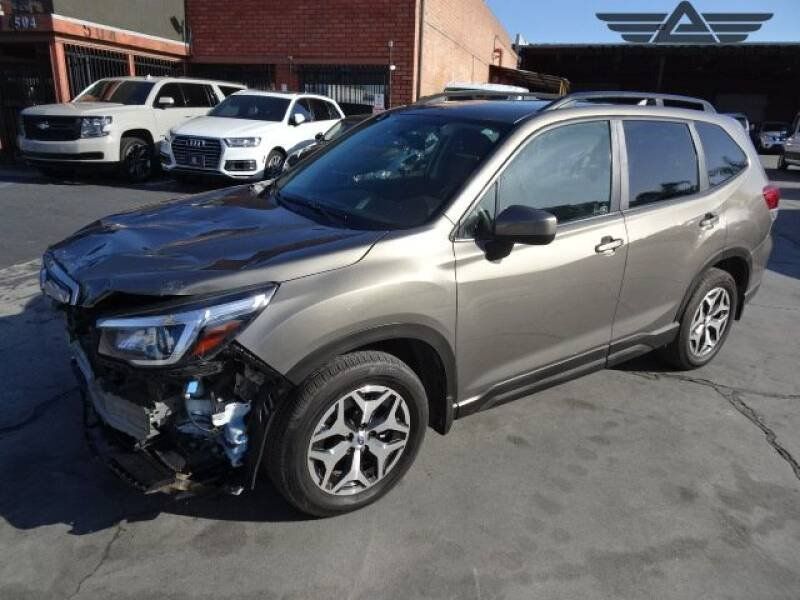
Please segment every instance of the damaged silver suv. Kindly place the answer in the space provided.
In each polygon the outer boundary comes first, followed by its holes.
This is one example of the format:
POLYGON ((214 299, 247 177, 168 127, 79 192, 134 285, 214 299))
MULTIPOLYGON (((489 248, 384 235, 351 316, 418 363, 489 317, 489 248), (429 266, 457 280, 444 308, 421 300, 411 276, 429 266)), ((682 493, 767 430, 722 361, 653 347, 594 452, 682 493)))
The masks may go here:
POLYGON ((78 378, 85 392, 86 431, 92 448, 123 478, 146 492, 222 488, 234 494, 252 488, 263 470, 292 505, 311 515, 332 515, 363 507, 391 489, 412 465, 429 425, 443 435, 456 419, 656 349, 680 370, 703 366, 715 356, 758 288, 771 247, 770 230, 780 197, 768 183, 751 142, 735 121, 712 112, 669 107, 655 97, 654 106, 600 103, 595 94, 589 102, 498 101, 434 102, 393 110, 368 120, 273 182, 218 190, 99 220, 46 251, 40 285, 65 313, 78 378))

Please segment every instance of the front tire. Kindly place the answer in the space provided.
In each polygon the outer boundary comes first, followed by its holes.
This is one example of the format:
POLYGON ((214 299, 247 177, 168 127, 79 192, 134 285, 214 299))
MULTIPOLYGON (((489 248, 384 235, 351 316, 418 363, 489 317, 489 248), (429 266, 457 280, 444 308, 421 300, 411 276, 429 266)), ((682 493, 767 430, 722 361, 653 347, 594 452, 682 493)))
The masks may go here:
POLYGON ((779 155, 777 165, 777 169, 783 171, 788 170, 788 163, 786 162, 784 154, 783 153, 779 155))
POLYGON ((279 407, 268 435, 267 471, 275 486, 288 501, 299 510, 310 515, 324 517, 353 511, 373 502, 393 488, 411 466, 423 441, 428 420, 428 403, 424 387, 414 372, 404 363, 392 355, 375 351, 362 351, 339 356, 307 378, 294 395, 279 407))
POLYGON ((728 336, 737 311, 739 297, 736 282, 730 274, 717 268, 711 268, 703 275, 692 296, 681 319, 679 333, 675 340, 662 350, 662 356, 673 366, 680 370, 689 370, 698 368, 707 364, 719 353, 728 336))
POLYGON ((122 139, 120 147, 120 174, 122 178, 131 183, 140 183, 146 181, 152 176, 154 171, 153 164, 153 146, 149 141, 141 137, 135 136, 127 136, 122 139))
POLYGON ((280 175, 283 169, 283 165, 286 158, 286 154, 277 148, 270 151, 266 158, 264 170, 264 179, 269 179, 274 178, 280 175))

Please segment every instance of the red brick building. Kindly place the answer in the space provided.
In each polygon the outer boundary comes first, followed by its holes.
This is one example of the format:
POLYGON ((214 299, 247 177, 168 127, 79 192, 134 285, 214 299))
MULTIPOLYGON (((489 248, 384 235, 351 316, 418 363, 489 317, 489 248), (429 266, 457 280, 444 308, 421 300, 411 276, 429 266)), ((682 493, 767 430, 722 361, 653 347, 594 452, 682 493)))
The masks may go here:
POLYGON ((272 0, 241 0, 225 3, 209 0, 186 0, 186 15, 191 37, 190 73, 241 80, 251 85, 281 89, 314 91, 330 95, 355 111, 379 101, 382 93, 386 106, 408 103, 420 96, 440 91, 450 81, 488 82, 490 65, 516 68, 517 58, 508 34, 482 0, 295 0, 291 2, 272 0))

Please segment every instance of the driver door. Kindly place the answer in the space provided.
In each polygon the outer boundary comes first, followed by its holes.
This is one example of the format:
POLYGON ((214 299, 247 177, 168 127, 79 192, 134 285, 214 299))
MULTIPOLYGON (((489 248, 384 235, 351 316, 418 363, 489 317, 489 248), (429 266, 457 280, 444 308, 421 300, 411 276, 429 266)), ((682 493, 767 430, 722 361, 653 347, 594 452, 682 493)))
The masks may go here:
POLYGON ((619 173, 612 141, 615 130, 607 119, 554 126, 528 139, 464 220, 454 247, 458 293, 457 350, 459 369, 459 416, 517 397, 541 382, 562 373, 602 367, 605 363, 626 261, 627 237, 623 217, 619 210, 619 173), (559 219, 556 237, 549 245, 515 245, 500 252, 482 240, 482 231, 491 230, 493 217, 512 205, 524 205, 550 212, 559 219))

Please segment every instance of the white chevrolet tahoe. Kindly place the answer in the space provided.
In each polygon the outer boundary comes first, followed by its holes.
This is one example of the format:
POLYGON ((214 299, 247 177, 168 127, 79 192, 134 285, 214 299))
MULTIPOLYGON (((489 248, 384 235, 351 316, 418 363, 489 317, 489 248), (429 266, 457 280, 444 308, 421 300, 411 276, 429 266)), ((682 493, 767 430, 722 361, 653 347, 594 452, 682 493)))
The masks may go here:
POLYGON ((163 169, 179 177, 190 177, 198 174, 223 176, 228 178, 247 180, 261 179, 281 172, 284 160, 293 149, 323 133, 344 116, 336 102, 325 96, 245 90, 229 96, 206 115, 184 123, 172 129, 167 140, 161 144, 160 155, 163 169))
POLYGON ((246 88, 240 84, 185 78, 120 77, 98 80, 68 103, 44 105, 27 108, 21 112, 18 145, 25 159, 36 165, 46 174, 57 175, 78 165, 94 165, 118 167, 121 176, 133 182, 146 180, 157 165, 155 149, 171 128, 189 119, 203 115, 230 94, 246 88))

